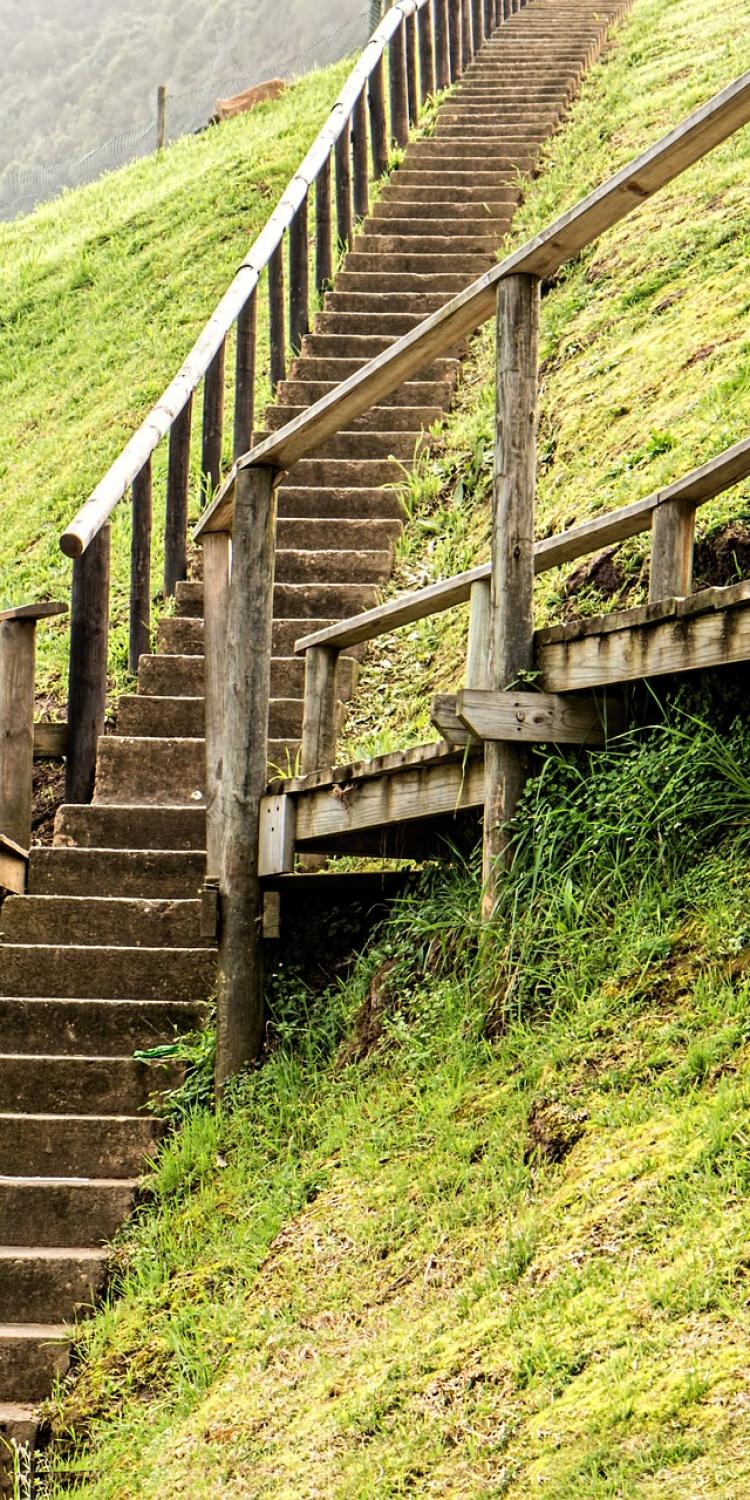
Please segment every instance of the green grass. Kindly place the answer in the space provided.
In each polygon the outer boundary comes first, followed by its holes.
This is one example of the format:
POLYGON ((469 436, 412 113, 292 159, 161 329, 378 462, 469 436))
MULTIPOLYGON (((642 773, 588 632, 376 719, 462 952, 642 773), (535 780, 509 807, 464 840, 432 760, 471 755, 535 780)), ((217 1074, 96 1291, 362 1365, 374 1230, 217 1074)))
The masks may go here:
MULTIPOLYGON (((0 434, 0 605, 69 596, 71 568, 58 547, 58 537, 176 371, 323 122, 351 64, 346 61, 300 80, 283 98, 214 131, 186 139, 164 152, 40 209, 30 217, 0 228, 0 378, 3 388, 3 416, 0 434)), ((125 669, 129 564, 129 505, 121 504, 113 525, 112 684, 119 687, 125 669)), ((38 691, 65 695, 67 627, 64 622, 39 631, 38 691)), ((155 461, 154 587, 161 578, 165 447, 162 443, 155 461)), ((261 318, 259 411, 268 387, 265 320, 261 318)), ((198 456, 195 452, 192 506, 199 507, 198 456)), ((201 426, 199 404, 193 428, 201 426)))

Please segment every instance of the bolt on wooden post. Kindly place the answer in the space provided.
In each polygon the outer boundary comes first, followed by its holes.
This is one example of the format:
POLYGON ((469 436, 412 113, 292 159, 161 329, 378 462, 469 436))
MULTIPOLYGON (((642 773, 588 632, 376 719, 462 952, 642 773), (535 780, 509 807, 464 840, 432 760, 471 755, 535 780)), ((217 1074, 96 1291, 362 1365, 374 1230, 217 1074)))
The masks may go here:
MULTIPOLYGON (((488 688, 502 692, 533 666, 533 547, 535 511, 539 301, 539 279, 526 273, 504 277, 498 285, 496 335, 496 427, 492 530, 492 571, 489 631, 490 642, 488 688)), ((499 871, 509 860, 508 824, 512 818, 527 774, 527 754, 520 746, 498 741, 485 742, 485 794, 483 860, 483 916, 490 917, 495 906, 499 871)))
POLYGON ((279 476, 274 468, 259 466, 239 469, 236 482, 232 542, 232 564, 224 658, 225 683, 221 805, 223 823, 219 877, 220 925, 218 980, 216 1083, 219 1091, 231 1076, 259 1055, 265 1026, 262 945, 262 895, 258 869, 260 803, 267 780, 267 740, 272 630, 275 529, 275 489, 279 476))

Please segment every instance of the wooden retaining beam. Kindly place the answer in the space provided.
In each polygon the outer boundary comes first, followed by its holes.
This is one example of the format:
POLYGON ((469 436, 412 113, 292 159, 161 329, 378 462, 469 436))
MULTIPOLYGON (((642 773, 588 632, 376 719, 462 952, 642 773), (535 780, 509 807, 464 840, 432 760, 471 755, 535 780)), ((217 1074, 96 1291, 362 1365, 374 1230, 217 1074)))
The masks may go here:
MULTIPOLYGON (((66 614, 66 605, 59 603, 42 603, 0 611, 0 835, 17 850, 28 851, 31 841, 33 762, 34 753, 35 663, 36 630, 39 620, 66 614)), ((15 858, 6 848, 4 859, 15 858)))
POLYGON ((461 744, 476 741, 502 741, 508 743, 543 743, 604 745, 609 737, 624 728, 624 718, 620 702, 610 697, 576 696, 535 692, 497 692, 467 688, 454 695, 438 695, 432 702, 431 720, 449 743, 461 744))

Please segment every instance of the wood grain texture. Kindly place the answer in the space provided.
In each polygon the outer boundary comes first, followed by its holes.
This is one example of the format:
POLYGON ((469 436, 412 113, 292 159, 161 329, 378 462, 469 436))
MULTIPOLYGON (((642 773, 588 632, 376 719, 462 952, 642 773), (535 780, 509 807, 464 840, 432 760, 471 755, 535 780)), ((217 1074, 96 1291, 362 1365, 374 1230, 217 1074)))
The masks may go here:
POLYGON ((71 604, 68 697, 68 721, 69 737, 66 770, 65 799, 67 803, 90 803, 94 789, 98 740, 104 729, 107 685, 110 567, 110 526, 98 532, 86 552, 74 561, 71 604))
POLYGON ((649 597, 651 601, 689 595, 692 585, 695 520, 695 505, 689 501, 672 501, 660 505, 653 511, 649 597))
POLYGON ((129 619, 129 669, 134 676, 137 672, 140 656, 150 650, 151 616, 151 544, 153 517, 152 468, 150 458, 134 482, 132 493, 131 565, 129 619))
POLYGON ((35 651, 36 622, 32 619, 17 619, 0 623, 0 832, 23 849, 29 849, 31 841, 34 723, 35 651))
POLYGON ((209 501, 220 485, 224 421, 225 363, 226 341, 222 342, 208 368, 204 381, 201 470, 204 477, 205 493, 209 501))
POLYGON ((316 216, 315 239, 315 282, 317 294, 320 298, 333 282, 333 236, 331 194, 331 159, 329 155, 323 164, 316 182, 315 192, 316 216))
POLYGON ((296 800, 288 795, 266 796, 261 801, 258 868, 260 878, 292 873, 294 869, 296 829, 296 800))
POLYGON ((336 744, 336 671, 339 654, 335 647, 321 646, 306 652, 305 680, 301 745, 301 767, 303 775, 334 764, 336 744))
POLYGON ((66 756, 68 740, 68 728, 65 722, 37 722, 34 726, 34 745, 33 752, 35 760, 62 759, 66 756))
POLYGON ((224 738, 225 655, 231 561, 231 540, 228 533, 212 533, 205 537, 203 543, 204 612, 204 672, 205 714, 207 880, 218 880, 220 872, 221 846, 223 833, 222 790, 224 738))
POLYGON ((408 140, 409 124, 408 96, 404 24, 395 30, 390 42, 389 55, 390 136, 393 142, 399 147, 404 148, 408 140))
POLYGON ((0 890, 20 895, 25 893, 26 887, 28 860, 27 852, 5 836, 0 832, 0 890))
POLYGON ((593 698, 529 692, 497 692, 464 688, 455 696, 455 716, 477 740, 502 740, 509 743, 604 744, 608 736, 620 732, 623 726, 622 712, 614 700, 597 701, 593 698))
POLYGON ((21 621, 26 620, 36 621, 59 616, 67 613, 68 606, 60 602, 45 602, 13 607, 0 611, 0 623, 17 620, 21 621))
POLYGON ((482 805, 483 779, 481 760, 471 760, 465 767, 458 758, 452 762, 419 767, 406 767, 398 772, 341 787, 312 790, 297 797, 296 843, 298 848, 325 842, 334 848, 336 838, 354 832, 453 815, 462 810, 482 805))
POLYGON ((308 239, 308 213, 307 198, 305 197, 292 221, 289 232, 289 333, 291 349, 295 353, 299 353, 303 339, 309 330, 309 262, 308 239))
POLYGON ((187 537, 192 421, 192 397, 176 419, 170 431, 168 462, 164 542, 164 597, 169 598, 174 595, 176 584, 187 576, 187 537))

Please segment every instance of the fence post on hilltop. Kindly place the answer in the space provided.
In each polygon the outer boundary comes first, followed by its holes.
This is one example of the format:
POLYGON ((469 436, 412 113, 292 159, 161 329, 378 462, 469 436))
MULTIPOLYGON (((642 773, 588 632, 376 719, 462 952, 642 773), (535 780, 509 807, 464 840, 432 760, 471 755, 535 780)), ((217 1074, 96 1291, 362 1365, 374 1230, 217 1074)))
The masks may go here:
POLYGON ((417 30, 416 13, 406 18, 403 24, 405 29, 406 45, 407 94, 409 123, 412 127, 418 123, 419 105, 417 58, 417 30))
POLYGON ((224 661, 225 682, 222 775, 222 836, 219 883, 220 929, 219 938, 216 1083, 219 1091, 232 1075, 258 1056, 264 1035, 264 1000, 262 943, 262 896, 258 868, 260 803, 267 781, 267 742, 272 631, 275 522, 275 487, 280 475, 271 467, 259 466, 239 469, 236 480, 232 545, 232 565, 224 661))
POLYGON ((104 729, 107 685, 107 653, 109 618, 110 551, 110 526, 106 525, 95 536, 83 554, 74 560, 71 604, 68 700, 68 745, 66 761, 65 800, 69 803, 85 804, 91 801, 94 789, 98 740, 104 729))
POLYGON ((202 535, 204 591, 204 685, 205 707, 206 803, 206 881, 219 881, 223 825, 221 804, 224 718, 225 650, 229 594, 231 551, 231 535, 227 532, 215 532, 202 535))
POLYGON ((684 597, 691 592, 693 565, 693 547, 695 523, 695 504, 689 501, 670 501, 656 507, 653 514, 649 602, 655 602, 672 597, 684 597))
POLYGON ((156 138, 156 147, 157 151, 163 150, 166 142, 166 122, 167 86, 163 84, 158 86, 157 93, 156 138))
MULTIPOLYGON (((498 285, 496 337, 496 434, 492 529, 492 563, 488 687, 496 692, 510 688, 533 664, 533 549, 536 477, 536 440, 540 279, 530 274, 514 274, 501 279, 498 285)), ((495 906, 500 866, 509 860, 508 824, 513 816, 527 771, 527 754, 520 746, 499 741, 486 741, 485 746, 485 792, 483 858, 483 916, 489 919, 495 906)))

